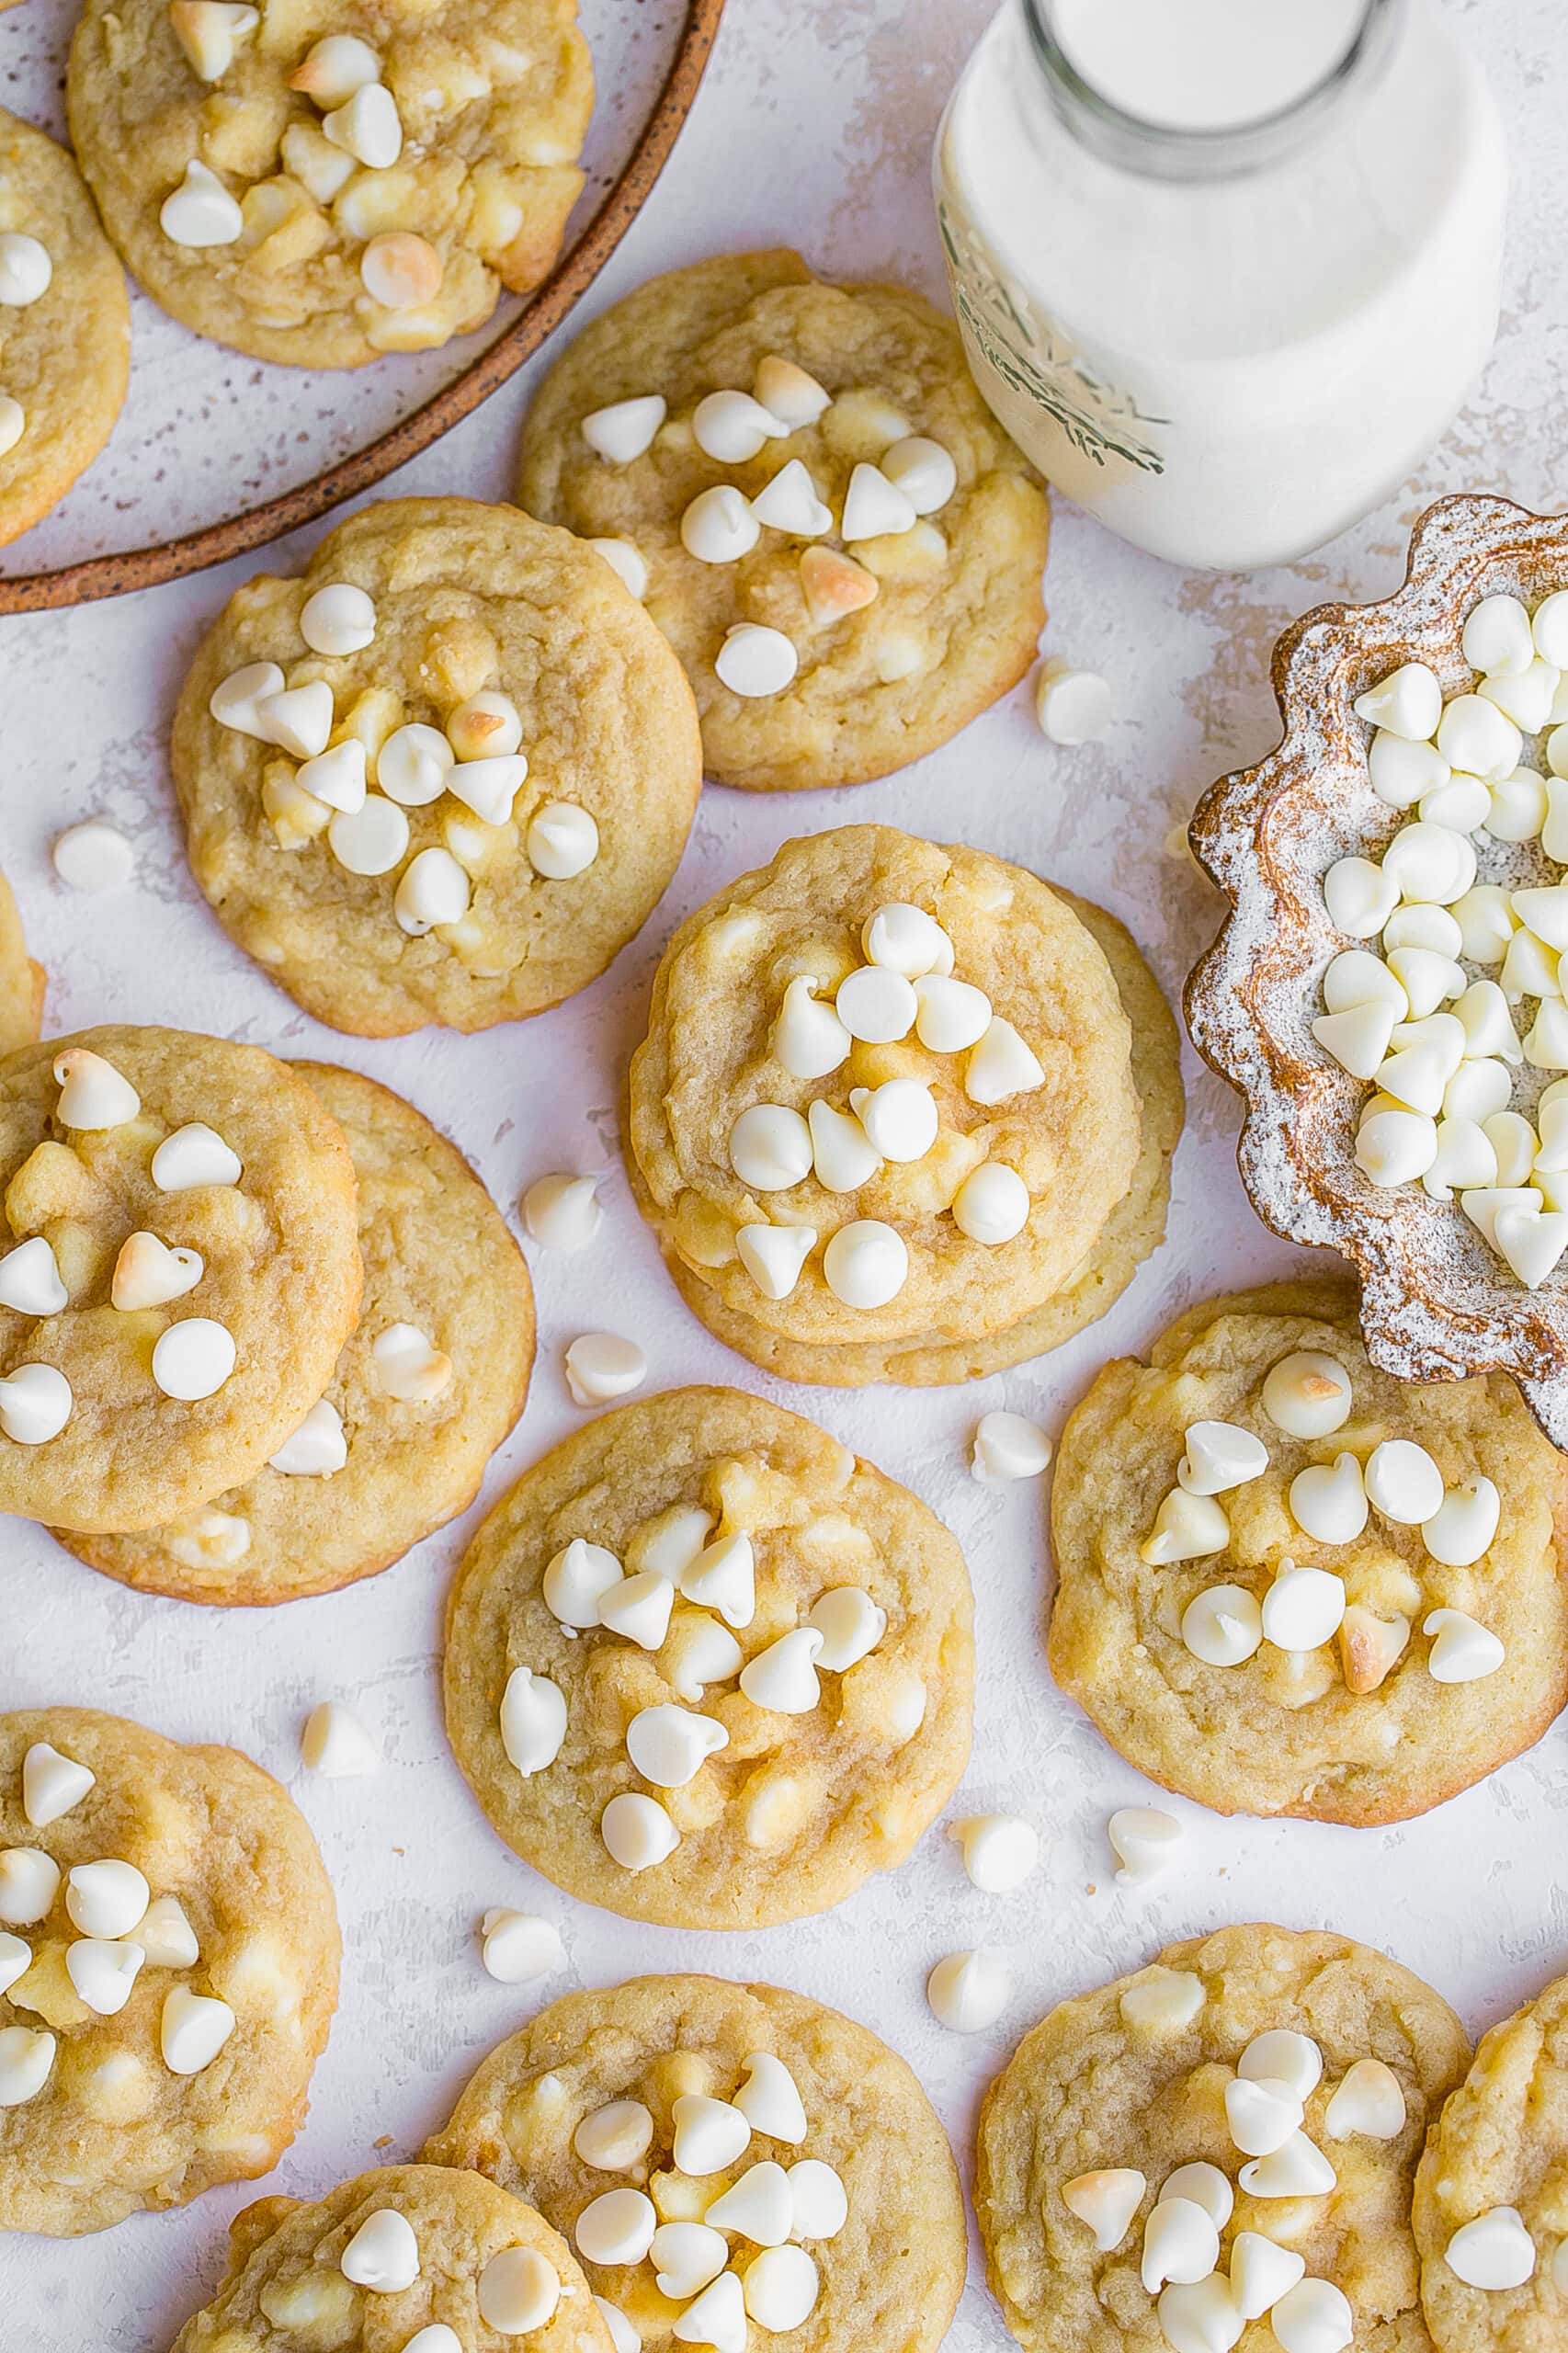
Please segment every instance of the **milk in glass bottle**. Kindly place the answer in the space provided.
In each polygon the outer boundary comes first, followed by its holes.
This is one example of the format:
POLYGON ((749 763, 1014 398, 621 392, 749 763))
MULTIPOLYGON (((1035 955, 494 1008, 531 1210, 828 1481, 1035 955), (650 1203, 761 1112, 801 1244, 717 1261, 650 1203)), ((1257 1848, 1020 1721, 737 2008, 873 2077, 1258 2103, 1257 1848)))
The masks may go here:
POLYGON ((952 294, 974 376, 999 419, 1050 479, 1127 539, 1174 561, 1218 568, 1251 567, 1293 558, 1339 532, 1396 486, 1443 432, 1483 365, 1495 328, 1507 168, 1501 128, 1483 77, 1428 0, 1007 0, 967 64, 937 136, 936 194, 952 294))

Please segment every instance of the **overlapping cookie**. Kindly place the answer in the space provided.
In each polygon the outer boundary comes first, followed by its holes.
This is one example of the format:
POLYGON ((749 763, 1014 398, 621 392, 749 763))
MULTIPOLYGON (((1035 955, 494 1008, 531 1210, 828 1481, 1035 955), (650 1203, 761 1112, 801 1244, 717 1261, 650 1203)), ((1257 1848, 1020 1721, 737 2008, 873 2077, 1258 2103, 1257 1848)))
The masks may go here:
POLYGON ((626 1144, 633 1189, 685 1299, 715 1334, 767 1370, 791 1379, 857 1386, 881 1380, 920 1384, 971 1379, 1040 1353, 1105 1310, 1163 1236, 1169 1159, 1180 1129, 1182 1100, 1176 1028, 1133 943, 1112 919, 984 852, 923 842, 887 827, 858 826, 786 843, 768 868, 740 877, 676 930, 656 974, 646 1037, 631 1060, 626 1144))
POLYGON ((230 1748, 180 1745, 112 1715, 60 1707, 0 1715, 0 2229, 71 2235, 104 2228, 142 2209, 181 2205, 216 2184, 267 2173, 301 2125, 313 2063, 325 2042, 336 1998, 339 1939, 332 1893, 308 1824, 272 1777, 230 1748))
POLYGON ((109 1575, 140 1589, 216 1604, 270 1604, 334 1590, 387 1566, 471 1503, 489 1459, 521 1413, 533 1358, 534 1310, 526 1264, 498 1211, 462 1155, 404 1100, 359 1074, 328 1065, 294 1064, 344 1132, 354 1165, 365 1283, 359 1318, 324 1394, 280 1449, 242 1488, 223 1492, 161 1527, 128 1535, 63 1536, 67 1548, 109 1575))
POLYGON ((1154 1344, 1148 1367, 1126 1358, 1106 1367, 1067 1424, 1058 1455, 1051 1510, 1058 1582, 1049 1638, 1051 1670, 1123 1756, 1156 1780, 1218 1809, 1368 1824, 1415 1815, 1479 1779, 1536 1740, 1568 1701, 1568 1594, 1559 1556, 1568 1472, 1505 1377, 1417 1386, 1397 1381, 1369 1363, 1350 1285, 1317 1281, 1277 1286, 1191 1308, 1154 1344))
POLYGON ((0 1508, 85 1533, 153 1527, 244 1481, 290 1438, 325 1388, 358 1312, 361 1285, 353 1167, 343 1134, 304 1079, 257 1048, 163 1028, 104 1027, 22 1050, 0 1063, 0 1508))
POLYGON ((669 647, 624 586, 569 535, 505 507, 438 497, 393 501, 362 509, 321 543, 302 577, 256 576, 237 592, 204 642, 180 696, 170 754, 194 874, 227 930, 305 1008, 340 1029, 390 1036, 436 1022, 468 1031, 542 1010, 592 981, 645 920, 679 863, 700 786, 700 750, 691 696, 669 647))
POLYGON ((1452 2010, 1412 1972, 1377 1952, 1332 1933, 1238 1926, 1169 1948, 1149 1967, 1057 2007, 1025 2039, 986 2096, 979 2128, 975 2203, 991 2279, 1010 2331, 1030 2353, 1414 2353, 1425 2345, 1409 2208, 1426 2130, 1467 2064, 1468 2044, 1452 2010))
POLYGON ((144 289, 186 326, 262 358, 319 368, 357 367, 384 353, 428 348, 484 323, 504 290, 527 291, 549 271, 584 176, 576 165, 592 103, 592 73, 572 0, 490 0, 483 17, 451 7, 347 6, 295 13, 215 0, 88 0, 72 42, 67 89, 73 142, 110 235, 144 289))
POLYGON ((130 311, 123 274, 73 158, 43 133, 0 108, 0 545, 13 540, 51 510, 105 446, 124 400, 130 367, 130 311))
POLYGON ((271 2197, 241 2212, 232 2226, 229 2272, 211 2302, 182 2328, 171 2353, 239 2353, 239 2347, 267 2347, 269 2353, 617 2353, 614 2338, 566 2245, 535 2211, 478 2174, 429 2165, 407 2165, 368 2171, 312 2202, 271 2197))
POLYGON ((964 2282, 967 2234, 958 2176, 940 2124, 909 2067, 870 2032, 833 2010, 779 1988, 675 1974, 560 1999, 485 2059, 425 2156, 442 2165, 475 2167, 529 2201, 573 2243, 606 2307, 616 2353, 660 2353, 686 2344, 732 2353, 767 2353, 782 2341, 795 2353, 933 2353, 946 2333, 964 2282))
POLYGON ((28 957, 21 920, 13 892, 4 875, 0 873, 0 1057, 37 1041, 40 1030, 47 977, 43 967, 28 957))
POLYGON ((1025 674, 1044 620, 1040 585, 1049 530, 1045 491, 975 392, 954 326, 916 292, 889 285, 834 286, 815 277, 796 253, 782 249, 717 257, 657 278, 612 307, 581 335, 544 381, 527 420, 518 484, 522 506, 591 540, 639 593, 679 654, 698 697, 708 771, 722 782, 768 790, 860 782, 903 766, 946 741, 1025 674))
POLYGON ((689 1389, 638 1401, 599 1417, 545 1457, 491 1514, 464 1559, 449 1605, 445 1672, 447 1726, 458 1760, 498 1833, 527 1860, 566 1891, 631 1917, 688 1927, 749 1929, 823 1910, 905 1857, 957 1785, 968 1758, 972 1690, 971 1597, 959 1545, 922 1503, 809 1422, 756 1397, 722 1389, 689 1389))

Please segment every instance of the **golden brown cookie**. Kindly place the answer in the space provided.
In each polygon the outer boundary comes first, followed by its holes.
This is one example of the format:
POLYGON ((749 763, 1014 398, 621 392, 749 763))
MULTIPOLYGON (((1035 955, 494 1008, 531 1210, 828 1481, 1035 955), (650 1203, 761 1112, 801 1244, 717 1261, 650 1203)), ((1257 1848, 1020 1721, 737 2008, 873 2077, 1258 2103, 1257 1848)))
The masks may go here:
POLYGON ((213 2300, 184 2325, 171 2353, 239 2353, 242 2347, 292 2353, 614 2353, 613 2339, 566 2245, 531 2208, 477 2174, 423 2164, 374 2168, 310 2203, 275 2196, 243 2211, 232 2225, 229 2271, 213 2300))
POLYGON ((246 1757, 223 1746, 183 1746, 116 1716, 66 1707, 0 1715, 0 2230, 64 2236, 102 2229, 138 2211, 180 2205, 217 2184, 267 2173, 299 2129, 336 2000, 340 1944, 332 1893, 310 1828, 278 1783, 246 1757))
POLYGON ((979 2125, 975 2204, 993 2287, 1011 2332, 1030 2353, 1171 2353, 1172 2345, 1228 2344, 1245 2353, 1354 2341, 1356 2353, 1430 2353, 1418 2303, 1417 2258, 1408 2222, 1412 2183, 1426 2128, 1468 2062, 1468 2044, 1453 2011, 1413 1973, 1378 1952, 1331 1933, 1249 1925, 1170 1946, 1151 1966, 1056 2007, 1024 2040, 987 2094, 979 2125))
POLYGON ((343 1135, 304 1080, 259 1049, 184 1031, 108 1026, 24 1050, 0 1063, 0 1203, 7 1230, 1 1262, 0 1508, 80 1531, 105 1532, 155 1525, 244 1480, 289 1438, 323 1392, 358 1312, 361 1283, 352 1165, 343 1135))
POLYGON ((735 1390, 688 1388, 638 1401, 598 1417, 546 1456, 493 1511, 466 1554, 449 1604, 445 1677, 448 1731, 460 1766, 502 1838, 560 1887, 630 1917, 689 1927, 750 1929, 827 1909, 869 1875, 901 1862, 955 1789, 969 1756, 972 1686, 971 1597, 964 1560, 952 1536, 920 1501, 805 1419, 735 1390))
POLYGON ((72 157, 43 133, 0 108, 0 545, 11 541, 51 510, 98 454, 109 438, 124 398, 130 366, 130 313, 124 277, 72 157))
POLYGON ((612 307, 576 339, 542 383, 525 426, 518 496, 524 507, 610 547, 610 560, 644 588, 648 608, 675 646, 697 693, 708 772, 724 783, 770 790, 861 782, 902 767, 946 741, 1024 676, 1044 620, 1040 581, 1049 536, 1045 491, 974 391, 953 325, 916 292, 888 285, 835 286, 815 277, 796 253, 776 250, 717 257, 657 278, 612 307))
POLYGON ((322 542, 301 577, 257 576, 237 591, 204 642, 180 696, 170 755, 195 877, 228 931, 305 1008, 341 1030, 396 1035, 433 1022, 469 1031, 543 1010, 592 981, 646 919, 679 863, 700 787, 700 751, 690 691, 667 645, 619 582, 572 537, 507 508, 454 498, 389 500, 359 511, 322 542))
POLYGON ((1500 1376, 1417 1386, 1395 1380, 1369 1362, 1349 1285, 1317 1281, 1276 1286, 1190 1308, 1153 1347, 1149 1366, 1120 1358, 1103 1370, 1068 1422, 1057 1457, 1051 1512, 1058 1583, 1049 1639, 1051 1671, 1120 1753, 1149 1776, 1219 1811, 1293 1814, 1360 1824, 1408 1818, 1470 1786, 1536 1740, 1568 1700, 1568 1596, 1558 1553, 1568 1473, 1508 1381, 1500 1376))
POLYGON ((967 2235, 958 2177, 941 2126, 909 2067, 869 2031, 833 2010, 774 1986, 673 1974, 559 1999, 484 2060, 426 2157, 482 2171, 536 2205, 584 2256, 590 2283, 621 2319, 615 2345, 662 2353, 681 2343, 787 2347, 797 2353, 935 2353, 963 2289, 967 2235))
POLYGON ((1413 2226, 1422 2263, 1421 2288, 1425 2315, 1437 2353, 1556 2353, 1568 2340, 1568 1979, 1560 1979, 1482 2039, 1467 2078, 1451 2093, 1430 2132, 1415 2181, 1413 2226))
POLYGON ((403 1099, 359 1074, 325 1064, 295 1064, 344 1131, 355 1167, 365 1284, 359 1318, 324 1395, 291 1438, 246 1484, 194 1507, 172 1524, 133 1535, 62 1538, 75 1555, 134 1588, 220 1605, 269 1604, 331 1591, 385 1568, 472 1503, 490 1457, 518 1418, 527 1392, 535 1339, 531 1288, 524 1258, 482 1184, 460 1154, 403 1099))
POLYGON ((13 892, 4 875, 0 873, 0 1057, 36 1041, 40 1031, 47 981, 44 966, 28 958, 20 916, 13 892))
POLYGON ((67 93, 73 142, 110 235, 146 291, 187 326, 261 358, 316 368, 358 367, 386 352, 429 348, 484 323, 504 289, 527 291, 550 270, 584 177, 576 163, 592 104, 592 72, 572 0, 489 0, 465 9, 395 5, 237 12, 202 0, 89 0, 71 45, 67 93))
POLYGON ((857 826, 786 844, 767 869, 741 877, 676 930, 655 976, 647 1036, 631 1061, 626 1136, 633 1190, 688 1304, 728 1344, 783 1378, 858 1386, 883 1379, 921 1385, 972 1378, 1037 1355, 1104 1310, 1163 1234, 1167 1173, 1183 1107, 1175 1028, 1153 981, 1122 927, 1019 869, 978 851, 923 842, 887 827, 857 826))

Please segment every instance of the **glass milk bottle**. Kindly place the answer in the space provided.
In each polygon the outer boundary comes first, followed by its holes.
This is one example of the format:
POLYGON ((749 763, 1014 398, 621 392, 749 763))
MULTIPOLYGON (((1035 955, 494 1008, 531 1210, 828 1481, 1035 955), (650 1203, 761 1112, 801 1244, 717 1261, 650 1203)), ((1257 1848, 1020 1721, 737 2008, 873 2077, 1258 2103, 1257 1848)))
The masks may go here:
POLYGON ((1008 0, 974 51, 944 116, 936 154, 937 200, 952 294, 973 374, 994 413, 1049 479, 1122 536, 1172 561, 1215 568, 1246 568, 1294 558, 1344 529, 1395 488, 1443 432, 1482 369, 1495 330, 1507 167, 1501 127, 1484 79, 1426 0, 1008 0))

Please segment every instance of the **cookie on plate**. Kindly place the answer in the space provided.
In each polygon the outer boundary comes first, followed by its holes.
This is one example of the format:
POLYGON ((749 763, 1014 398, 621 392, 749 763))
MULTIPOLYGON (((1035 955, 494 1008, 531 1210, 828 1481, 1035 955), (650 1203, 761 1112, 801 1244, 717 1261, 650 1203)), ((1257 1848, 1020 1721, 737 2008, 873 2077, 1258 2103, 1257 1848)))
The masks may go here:
POLYGON ((498 1833, 522 1858, 568 1893, 650 1923, 713 1929, 752 1929, 829 1908, 871 1874, 902 1862, 958 1784, 969 1755, 972 1689, 971 1591, 959 1544, 923 1503, 804 1418, 733 1390, 692 1388, 639 1400, 597 1418, 537 1463, 487 1518, 462 1562, 448 1609, 445 1680, 448 1729, 458 1760, 498 1833))
POLYGON ((303 1079, 258 1048, 170 1029, 107 1026, 25 1049, 0 1063, 0 1509, 86 1533, 152 1527, 244 1480, 290 1437, 325 1387, 358 1312, 361 1285, 353 1167, 343 1134, 303 1079))
POLYGON ((108 442, 125 396, 130 367, 130 311, 123 274, 72 156, 43 133, 0 108, 0 545, 11 541, 51 510, 108 442))
POLYGON ((196 879, 231 935, 307 1010, 336 1028, 367 1035, 397 1035, 433 1022, 469 1031, 543 1010, 592 981, 646 919, 679 863, 700 790, 700 748, 690 691, 667 644, 620 582, 571 536, 511 509, 453 497, 389 501, 360 510, 322 541, 302 576, 258 575, 237 591, 204 642, 180 695, 171 760, 196 879))
POLYGON ((211 2302, 182 2328, 171 2353, 233 2353, 265 2346, 269 2353, 506 2353, 523 2344, 527 2353, 615 2353, 614 2338, 565 2243, 531 2208, 476 2173, 419 2164, 371 2169, 310 2203, 280 2196, 263 2200, 240 2213, 232 2224, 229 2271, 211 2302))
POLYGON ((1069 1420, 1057 1456, 1051 1509, 1058 1582, 1049 1638, 1051 1672, 1122 1755, 1152 1778, 1214 1809, 1370 1824, 1415 1815, 1470 1786, 1537 1740, 1568 1700, 1568 1598, 1559 1534, 1568 1511, 1568 1470, 1503 1375, 1418 1386, 1381 1372, 1366 1356, 1353 1286, 1314 1279, 1207 1302, 1186 1312, 1153 1347, 1148 1366, 1124 1358, 1104 1369, 1069 1420))
POLYGON ((386 1567, 472 1502, 490 1457, 523 1410, 534 1350, 532 1290, 523 1256, 479 1179, 458 1151, 403 1098, 358 1074, 324 1064, 294 1064, 343 1131, 354 1163, 365 1280, 358 1324, 345 1346, 325 1393, 275 1457, 241 1487, 220 1495, 160 1528, 124 1536, 63 1536, 68 1550, 120 1582, 145 1591, 221 1605, 270 1604, 332 1591, 386 1567))
POLYGON ((67 2236, 102 2229, 138 2211, 181 2205, 217 2184, 267 2173, 301 2127, 312 2073, 336 2004, 340 1942, 332 1893, 310 1827, 278 1783, 246 1757, 224 1746, 183 1746, 120 1718, 85 1710, 45 1707, 0 1717, 0 2229, 67 2236))
POLYGON ((949 2326, 965 2279, 966 2228, 958 2177, 941 2125, 907 2064, 864 2028, 812 2000, 772 1986, 670 1974, 559 1999, 484 2060, 425 2156, 437 2163, 475 2167, 527 2200, 575 2245, 591 2285, 613 2307, 616 2352, 665 2353, 681 2343, 762 2350, 783 2338, 796 2353, 933 2353, 949 2326))
POLYGON ((1044 488, 975 392, 954 326, 916 292, 889 285, 835 286, 815 277, 797 254, 778 249, 715 258, 657 278, 609 309, 578 337, 542 382, 526 422, 518 490, 520 505, 595 541, 636 585, 681 658, 698 698, 708 772, 722 782, 761 790, 860 783, 903 767, 948 740, 1025 675, 1044 621, 1040 585, 1050 525, 1044 488))
POLYGON ((986 2095, 979 2126, 975 2202, 991 2281, 1010 2331, 1030 2353, 1172 2353, 1172 2347, 1239 2346, 1241 2353, 1306 2353, 1332 2347, 1412 2353, 1426 2346, 1409 2212, 1413 2180, 1426 2130, 1469 2061, 1464 2032, 1447 2003, 1399 1963, 1336 1934, 1248 1925, 1171 1946, 1146 1968, 1058 2006, 1026 2038, 986 2095))
POLYGON ((44 968, 28 955, 21 920, 13 892, 4 875, 0 873, 0 1057, 37 1041, 40 1031, 47 979, 44 968))
POLYGON ((1422 2261, 1421 2288, 1426 2319, 1437 2353, 1556 2353, 1568 2338, 1568 1979, 1561 1978, 1482 2039, 1467 2078, 1451 2093, 1429 2136, 1415 2181, 1413 2226, 1422 2261))
POLYGON ((257 358, 314 368, 354 368, 386 353, 429 348, 483 324, 502 293, 533 288, 551 268, 584 176, 576 164, 592 104, 592 71, 572 0, 490 0, 484 13, 354 4, 326 11, 252 10, 202 0, 87 0, 71 46, 67 89, 72 141, 109 234, 145 290, 185 325, 257 358))
POLYGON ((854 1386, 884 1380, 921 1385, 974 1378, 1038 1355, 1105 1310, 1164 1234, 1168 1163, 1181 1124, 1182 1097, 1176 1027, 1132 941, 1112 919, 984 852, 923 842, 888 827, 857 826, 786 843, 768 868, 743 876, 679 926, 656 972, 646 1038, 631 1060, 627 1131, 631 1181, 685 1299, 716 1335, 765 1369, 790 1379, 854 1386))

